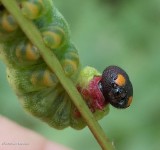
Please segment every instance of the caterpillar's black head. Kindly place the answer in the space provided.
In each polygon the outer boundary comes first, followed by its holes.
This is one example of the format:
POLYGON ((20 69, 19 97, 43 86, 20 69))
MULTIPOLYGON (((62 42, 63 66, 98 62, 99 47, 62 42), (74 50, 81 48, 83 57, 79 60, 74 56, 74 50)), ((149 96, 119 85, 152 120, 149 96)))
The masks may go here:
POLYGON ((104 71, 102 75, 102 78, 100 82, 101 86, 101 89, 106 101, 107 101, 112 105, 117 108, 124 108, 129 107, 132 101, 133 92, 133 88, 128 76, 124 70, 116 66, 108 66, 104 71))

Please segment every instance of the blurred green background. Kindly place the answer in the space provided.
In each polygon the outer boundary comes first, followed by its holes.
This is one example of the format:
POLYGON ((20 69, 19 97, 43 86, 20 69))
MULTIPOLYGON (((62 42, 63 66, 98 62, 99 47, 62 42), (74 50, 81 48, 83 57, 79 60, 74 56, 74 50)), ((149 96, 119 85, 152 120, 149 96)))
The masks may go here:
MULTIPOLYGON (((113 65, 117 65, 125 69, 129 75, 134 87, 134 99, 132 105, 127 110, 120 110, 110 107, 110 114, 101 120, 100 123, 107 135, 115 144, 118 150, 160 150, 160 67, 160 0, 154 0, 150 1, 142 0, 82 0, 69 0, 65 1, 61 0, 54 0, 55 4, 67 20, 70 26, 72 35, 72 39, 78 48, 79 53, 81 60, 83 66, 89 65, 95 67, 101 72, 106 66, 113 65)), ((26 127, 36 131, 49 139, 60 143, 70 147, 76 150, 99 150, 100 148, 87 127, 79 132, 70 128, 59 131, 51 128, 44 123, 25 113, 12 90, 9 86, 6 77, 5 68, 4 64, 0 62, 0 114, 1 114, 9 118, 26 127)))

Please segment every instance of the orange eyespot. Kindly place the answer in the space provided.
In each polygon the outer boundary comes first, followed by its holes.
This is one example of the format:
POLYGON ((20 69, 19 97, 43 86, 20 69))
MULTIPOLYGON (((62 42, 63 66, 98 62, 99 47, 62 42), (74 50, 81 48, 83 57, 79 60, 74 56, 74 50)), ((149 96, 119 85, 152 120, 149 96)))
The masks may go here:
POLYGON ((127 107, 130 106, 130 105, 132 102, 133 97, 131 95, 128 100, 127 107))
POLYGON ((120 86, 121 86, 125 85, 126 81, 125 77, 121 74, 118 74, 117 79, 116 78, 115 83, 120 86))

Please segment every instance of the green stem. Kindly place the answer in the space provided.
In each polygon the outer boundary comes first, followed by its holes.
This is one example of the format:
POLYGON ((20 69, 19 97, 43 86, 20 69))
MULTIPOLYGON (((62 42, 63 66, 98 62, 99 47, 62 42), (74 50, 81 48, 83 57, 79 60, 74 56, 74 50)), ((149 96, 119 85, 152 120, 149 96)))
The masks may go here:
POLYGON ((17 21, 19 25, 26 35, 32 42, 35 46, 36 45, 40 52, 44 60, 51 69, 57 76, 59 80, 69 95, 73 102, 76 106, 80 112, 82 116, 86 122, 89 128, 95 137, 98 142, 101 146, 103 150, 113 150, 114 148, 113 146, 107 137, 106 137, 104 132, 98 123, 89 109, 85 103, 81 96, 72 82, 68 77, 66 77, 59 61, 55 55, 51 51, 51 50, 46 47, 42 39, 41 35, 39 31, 36 27, 32 22, 32 21, 24 17, 21 12, 16 2, 16 0, 0 0, 2 3, 10 13, 14 16, 17 21))

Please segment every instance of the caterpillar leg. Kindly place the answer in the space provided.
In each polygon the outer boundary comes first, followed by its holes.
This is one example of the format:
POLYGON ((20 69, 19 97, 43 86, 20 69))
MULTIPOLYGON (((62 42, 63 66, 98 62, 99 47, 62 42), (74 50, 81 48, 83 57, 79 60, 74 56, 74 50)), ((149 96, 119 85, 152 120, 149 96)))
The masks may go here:
POLYGON ((60 97, 57 97, 57 101, 58 100, 56 111, 53 114, 49 123, 49 125, 56 127, 58 129, 62 129, 68 126, 68 124, 69 126, 71 121, 70 116, 72 104, 72 102, 68 100, 69 98, 67 94, 65 93, 62 94, 58 96, 60 97))

